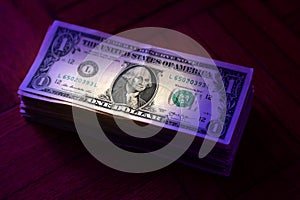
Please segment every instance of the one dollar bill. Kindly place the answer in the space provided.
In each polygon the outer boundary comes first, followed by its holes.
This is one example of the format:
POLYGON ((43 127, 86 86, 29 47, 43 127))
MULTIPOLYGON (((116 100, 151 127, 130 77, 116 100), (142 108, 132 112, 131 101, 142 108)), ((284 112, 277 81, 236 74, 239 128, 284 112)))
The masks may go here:
POLYGON ((35 61, 19 89, 20 95, 56 101, 97 111, 117 115, 171 129, 176 130, 180 127, 186 132, 204 136, 209 133, 212 138, 217 136, 220 143, 229 144, 251 83, 252 75, 252 69, 230 64, 172 50, 162 48, 111 35, 101 32, 61 22, 55 21, 49 29, 35 61), (219 120, 224 122, 220 128, 219 120))

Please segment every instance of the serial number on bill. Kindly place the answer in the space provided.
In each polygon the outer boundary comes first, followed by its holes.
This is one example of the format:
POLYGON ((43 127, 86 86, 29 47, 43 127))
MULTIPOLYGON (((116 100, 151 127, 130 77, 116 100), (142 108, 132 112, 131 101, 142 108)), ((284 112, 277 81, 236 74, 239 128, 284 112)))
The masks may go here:
POLYGON ((97 87, 97 84, 95 82, 91 81, 78 77, 76 77, 68 75, 65 74, 65 75, 58 74, 58 78, 60 78, 55 82, 58 84, 60 84, 62 79, 65 80, 71 81, 75 83, 78 83, 84 85, 95 87, 97 87))
POLYGON ((182 76, 176 75, 174 76, 170 74, 169 77, 169 79, 175 80, 179 82, 182 82, 187 84, 196 86, 204 88, 208 86, 207 85, 205 82, 203 82, 189 78, 182 76))

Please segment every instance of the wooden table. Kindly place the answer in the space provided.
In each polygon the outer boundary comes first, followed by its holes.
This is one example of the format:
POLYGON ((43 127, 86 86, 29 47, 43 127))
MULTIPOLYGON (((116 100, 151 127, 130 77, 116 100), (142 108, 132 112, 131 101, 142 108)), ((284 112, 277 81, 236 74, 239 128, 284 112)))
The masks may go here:
POLYGON ((0 2, 0 53, 1 57, 0 92, 0 198, 17 199, 150 199, 266 199, 300 199, 300 128, 299 123, 300 81, 300 22, 300 3, 296 0, 247 0, 225 1, 218 0, 196 1, 147 1, 143 2, 130 0, 104 1, 92 0, 85 1, 75 0, 23 0, 7 1, 0 2), (113 34, 136 27, 155 26, 170 28, 189 35, 205 47, 212 57, 224 61, 254 68, 254 78, 255 94, 252 110, 238 152, 231 176, 226 178, 194 170, 176 163, 158 171, 144 174, 129 174, 110 169, 96 160, 86 151, 77 135, 41 125, 27 122, 19 115, 19 102, 17 90, 35 58, 48 27, 55 18, 60 20, 96 29, 113 34))

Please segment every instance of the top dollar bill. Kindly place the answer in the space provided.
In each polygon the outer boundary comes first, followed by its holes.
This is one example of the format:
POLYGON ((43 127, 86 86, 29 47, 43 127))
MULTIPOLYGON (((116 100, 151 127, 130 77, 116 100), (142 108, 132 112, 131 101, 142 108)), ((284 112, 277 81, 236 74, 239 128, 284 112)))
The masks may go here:
POLYGON ((156 125, 162 127, 180 131, 212 139, 225 144, 229 143, 241 112, 252 77, 252 69, 226 63, 181 52, 158 47, 82 27, 61 22, 55 21, 48 31, 35 61, 19 89, 19 94, 49 100, 111 114, 156 125))

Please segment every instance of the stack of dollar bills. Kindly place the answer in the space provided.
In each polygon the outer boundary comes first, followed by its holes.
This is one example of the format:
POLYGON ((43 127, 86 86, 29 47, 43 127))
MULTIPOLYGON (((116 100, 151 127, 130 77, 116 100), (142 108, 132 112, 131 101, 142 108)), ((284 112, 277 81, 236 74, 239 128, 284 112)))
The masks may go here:
MULTIPOLYGON (((21 100, 20 109, 22 116, 29 120, 71 131, 77 132, 81 139, 85 137, 91 137, 95 140, 101 140, 103 133, 112 144, 129 153, 144 154, 154 152, 155 156, 168 160, 175 159, 188 166, 222 175, 229 175, 231 170, 236 153, 251 107, 251 100, 253 96, 252 77, 253 69, 231 64, 139 42, 119 36, 114 36, 98 31, 58 21, 55 21, 49 28, 39 52, 32 66, 18 91, 21 100)), ((109 154, 110 149, 105 149, 99 142, 99 149, 109 154)))

